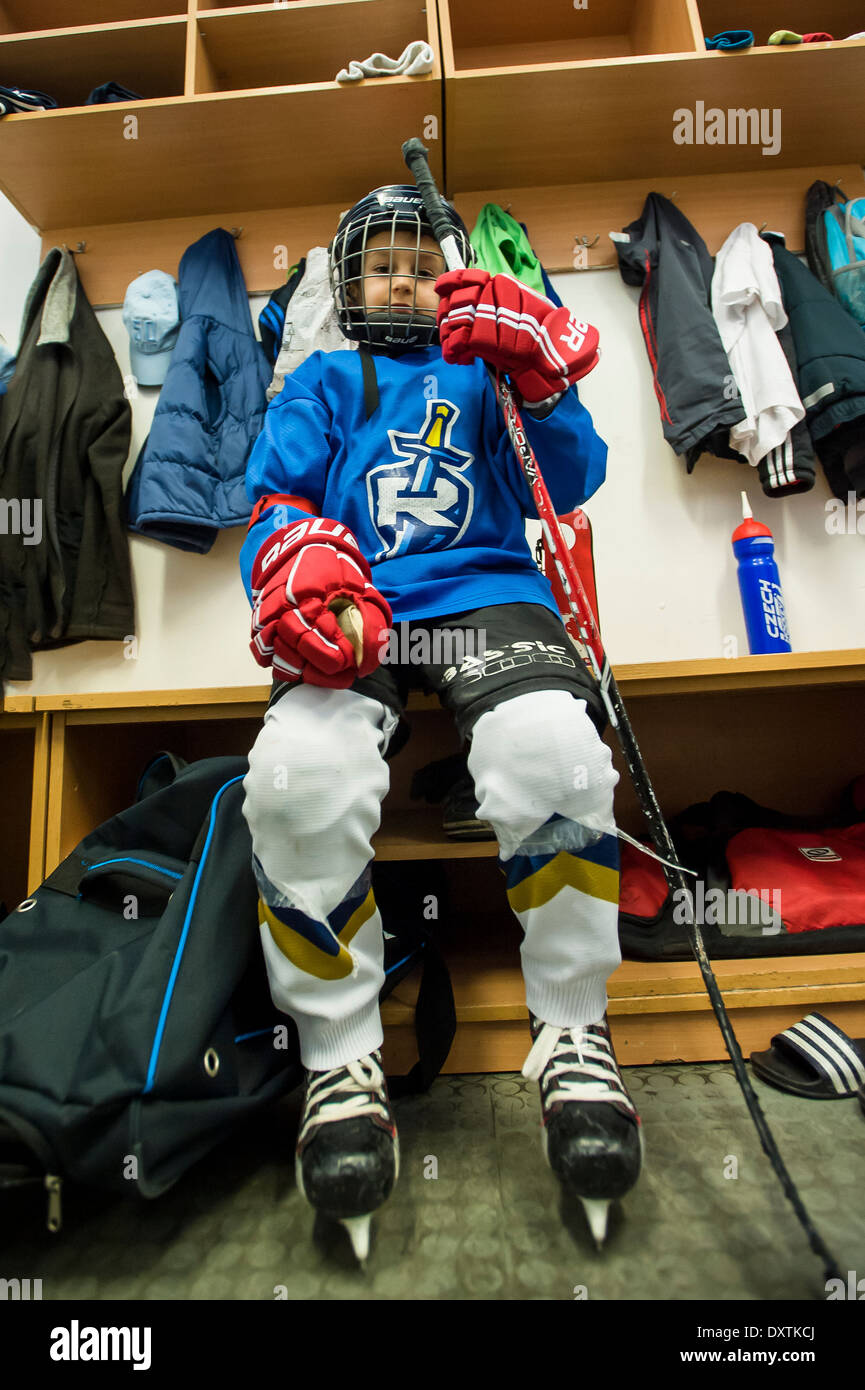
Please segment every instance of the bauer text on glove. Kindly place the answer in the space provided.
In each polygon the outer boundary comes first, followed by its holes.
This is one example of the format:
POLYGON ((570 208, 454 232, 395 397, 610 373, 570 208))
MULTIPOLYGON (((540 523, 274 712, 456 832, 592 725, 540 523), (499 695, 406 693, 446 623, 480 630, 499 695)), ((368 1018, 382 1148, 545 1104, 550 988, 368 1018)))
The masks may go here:
POLYGON ((387 602, 372 584, 370 568, 351 532, 342 524, 324 517, 296 522, 274 533, 260 551, 252 568, 252 651, 258 664, 272 667, 276 679, 347 689, 358 677, 370 674, 379 665, 393 615, 387 602), (348 606, 353 610, 354 642, 342 629, 337 615, 348 606))

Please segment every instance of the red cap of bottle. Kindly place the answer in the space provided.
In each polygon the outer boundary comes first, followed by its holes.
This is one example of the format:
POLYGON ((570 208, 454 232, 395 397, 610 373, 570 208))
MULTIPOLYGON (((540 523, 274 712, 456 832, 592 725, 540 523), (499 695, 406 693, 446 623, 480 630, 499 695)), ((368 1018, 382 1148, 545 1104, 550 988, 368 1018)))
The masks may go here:
POLYGON ((754 519, 748 501, 746 492, 742 491, 743 519, 732 535, 732 542, 754 537, 766 537, 773 541, 772 533, 766 525, 754 519))

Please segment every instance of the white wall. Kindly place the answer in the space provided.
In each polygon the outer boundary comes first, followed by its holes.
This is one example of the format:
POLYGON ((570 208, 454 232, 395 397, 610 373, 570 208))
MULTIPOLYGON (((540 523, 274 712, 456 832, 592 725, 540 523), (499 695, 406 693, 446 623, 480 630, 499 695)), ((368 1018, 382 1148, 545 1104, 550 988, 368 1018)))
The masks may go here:
POLYGON ((664 441, 648 358, 637 321, 638 290, 625 285, 617 270, 552 277, 561 298, 600 328, 602 351, 600 366, 579 386, 581 395, 609 449, 607 481, 586 507, 593 527, 600 614, 605 645, 613 663, 723 657, 729 654, 728 636, 737 637, 740 656, 748 652, 730 536, 741 519, 741 490, 746 488, 754 515, 771 527, 794 651, 848 649, 865 645, 865 534, 828 534, 826 505, 832 495, 819 464, 813 490, 780 500, 764 496, 756 468, 704 455, 692 474, 664 441))
MULTIPOLYGON (((865 540, 860 534, 828 535, 825 506, 831 495, 821 471, 812 492, 776 502, 764 497, 755 469, 705 456, 691 476, 663 440, 651 373, 637 318, 638 290, 625 286, 616 270, 562 274, 552 280, 563 300, 600 328, 602 361, 579 390, 609 448, 607 481, 586 508, 593 524, 600 611, 606 647, 614 664, 728 656, 733 635, 743 656, 747 650, 730 537, 741 516, 739 490, 747 486, 754 514, 772 528, 795 651, 855 648, 865 642, 865 540)), ((99 692, 266 684, 267 677, 248 652, 249 608, 236 563, 245 528, 222 532, 208 556, 194 555, 130 535, 136 602, 136 646, 90 641, 57 651, 34 654, 34 681, 7 685, 7 693, 99 692)), ((4 199, 0 200, 0 330, 10 346, 16 345, 26 293, 39 265, 39 239, 4 199)), ((148 430, 159 392, 141 388, 133 404, 133 438, 127 477, 148 430)), ((98 313, 124 376, 129 372, 128 340, 118 308, 98 313)), ((250 300, 254 323, 266 298, 261 296, 250 300)))
POLYGON ((0 195, 0 335, 9 349, 14 351, 17 346, 27 292, 38 269, 40 258, 40 241, 37 234, 6 198, 0 195))

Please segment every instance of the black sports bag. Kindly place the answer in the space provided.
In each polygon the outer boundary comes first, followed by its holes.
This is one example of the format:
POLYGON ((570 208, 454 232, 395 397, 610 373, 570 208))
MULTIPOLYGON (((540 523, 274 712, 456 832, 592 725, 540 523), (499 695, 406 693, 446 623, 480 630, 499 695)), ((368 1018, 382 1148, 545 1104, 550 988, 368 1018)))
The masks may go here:
MULTIPOLYGON (((170 1188, 187 1169, 247 1119, 298 1086, 303 1075, 295 1026, 271 1001, 260 941, 251 841, 241 810, 247 758, 221 756, 189 764, 163 753, 146 769, 139 783, 137 802, 87 835, 37 890, 0 922, 0 1190, 41 1181, 48 1193, 48 1228, 59 1230, 63 1181, 153 1198, 170 1188)), ((447 1058, 456 1026, 448 971, 425 932, 404 922, 387 922, 384 996, 420 960, 425 967, 416 1016, 420 1060, 408 1078, 396 1078, 391 1093, 426 1089, 447 1058)))

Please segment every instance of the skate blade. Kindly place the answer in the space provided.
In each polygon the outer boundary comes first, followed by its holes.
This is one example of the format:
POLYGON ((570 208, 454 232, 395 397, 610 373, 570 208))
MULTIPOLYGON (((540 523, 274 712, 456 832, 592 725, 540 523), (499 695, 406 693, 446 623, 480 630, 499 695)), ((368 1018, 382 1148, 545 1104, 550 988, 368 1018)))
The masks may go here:
POLYGON ((348 1232, 356 1258, 363 1268, 369 1253, 370 1238, 371 1214, 359 1216, 340 1218, 340 1223, 348 1232))
POLYGON ((605 1199, 593 1199, 580 1197, 590 1229, 598 1250, 602 1249, 606 1236, 610 1201, 605 1199))

